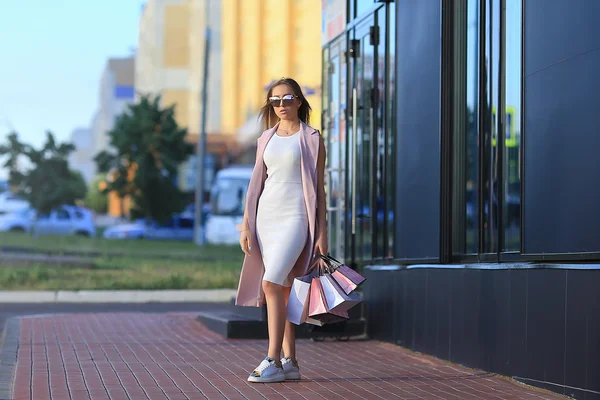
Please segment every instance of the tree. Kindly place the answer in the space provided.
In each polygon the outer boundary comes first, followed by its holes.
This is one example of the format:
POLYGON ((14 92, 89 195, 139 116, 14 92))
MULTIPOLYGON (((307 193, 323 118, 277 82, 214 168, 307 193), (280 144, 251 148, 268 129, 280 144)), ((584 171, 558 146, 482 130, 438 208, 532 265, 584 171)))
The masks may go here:
POLYGON ((84 202, 85 206, 88 207, 96 212, 102 214, 107 212, 108 206, 108 198, 107 193, 104 192, 103 187, 106 186, 106 174, 98 174, 95 178, 90 185, 84 202))
POLYGON ((188 196, 179 190, 176 184, 177 169, 193 152, 193 146, 185 141, 187 130, 179 127, 175 119, 175 106, 160 108, 160 95, 153 98, 145 94, 138 103, 129 105, 127 110, 117 118, 114 128, 109 132, 111 150, 98 153, 94 159, 100 172, 110 173, 105 191, 116 191, 120 197, 130 196, 133 204, 131 218, 147 218, 165 222, 173 213, 180 212, 185 206, 188 196))
POLYGON ((8 160, 2 165, 10 170, 9 182, 10 186, 16 189, 17 193, 24 197, 39 214, 47 213, 64 204, 75 204, 76 201, 84 198, 87 190, 85 182, 80 173, 69 169, 68 156, 76 148, 70 143, 57 143, 52 133, 47 131, 46 142, 40 150, 36 150, 33 146, 20 142, 18 134, 13 132, 9 135, 6 143, 0 146, 0 155, 8 156, 8 160), (20 168, 19 163, 20 158, 27 158, 31 167, 27 169, 20 168))

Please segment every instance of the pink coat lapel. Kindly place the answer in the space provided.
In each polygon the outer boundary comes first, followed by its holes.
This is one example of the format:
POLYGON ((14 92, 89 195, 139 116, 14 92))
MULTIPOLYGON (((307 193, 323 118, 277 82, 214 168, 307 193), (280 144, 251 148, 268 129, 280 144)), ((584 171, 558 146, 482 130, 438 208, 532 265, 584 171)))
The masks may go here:
MULTIPOLYGON (((256 161, 250 181, 246 198, 246 203, 252 247, 250 256, 245 256, 240 277, 236 299, 236 304, 243 306, 260 306, 264 304, 264 294, 262 288, 262 280, 264 272, 262 257, 256 236, 256 217, 258 202, 266 177, 266 167, 263 160, 264 151, 269 141, 277 130, 279 123, 272 128, 262 133, 257 142, 257 148, 256 161)), ((316 235, 317 181, 317 173, 316 168, 318 156, 320 136, 317 130, 301 122, 300 140, 302 177, 303 183, 303 191, 308 213, 309 235, 307 243, 296 264, 288 277, 288 284, 292 283, 294 278, 305 274, 310 263, 316 235)))

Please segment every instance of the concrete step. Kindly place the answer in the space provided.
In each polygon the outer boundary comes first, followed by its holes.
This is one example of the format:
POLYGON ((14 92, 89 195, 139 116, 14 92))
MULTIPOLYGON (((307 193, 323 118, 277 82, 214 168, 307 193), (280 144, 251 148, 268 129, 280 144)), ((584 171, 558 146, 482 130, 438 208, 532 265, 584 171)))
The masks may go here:
MULTIPOLYGON (((210 329, 228 338, 257 339, 268 339, 267 314, 267 306, 257 307, 244 307, 235 305, 235 298, 232 298, 227 310, 199 313, 197 319, 210 329)), ((301 338, 309 338, 317 340, 332 339, 341 339, 353 337, 360 337, 366 335, 366 321, 364 317, 364 301, 349 310, 349 320, 320 327, 308 324, 299 325, 296 329, 296 337, 301 338)))
MULTIPOLYGON (((268 326, 266 320, 253 319, 230 311, 214 311, 212 312, 202 312, 198 314, 197 319, 214 332, 218 333, 227 338, 248 339, 268 339, 268 326)), ((366 333, 366 320, 362 318, 357 319, 352 319, 338 323, 325 325, 321 327, 308 324, 304 324, 296 327, 296 338, 310 338, 315 340, 336 339, 348 339, 352 337, 363 337, 366 333)))

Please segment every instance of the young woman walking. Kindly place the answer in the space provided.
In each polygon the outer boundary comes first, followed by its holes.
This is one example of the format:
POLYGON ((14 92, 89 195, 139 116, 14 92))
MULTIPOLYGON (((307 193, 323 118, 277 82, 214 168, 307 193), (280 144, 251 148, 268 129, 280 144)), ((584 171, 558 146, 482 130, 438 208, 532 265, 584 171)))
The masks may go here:
POLYGON ((290 78, 283 78, 271 85, 260 115, 267 129, 258 139, 256 161, 248 189, 240 239, 240 245, 245 255, 235 304, 246 306, 261 306, 267 303, 269 343, 267 356, 248 377, 249 382, 279 382, 289 379, 300 379, 299 365, 296 360, 295 325, 286 320, 286 307, 294 277, 305 275, 310 265, 321 260, 314 258, 319 254, 328 254, 324 182, 325 150, 323 140, 319 132, 308 125, 311 109, 298 83, 290 78))

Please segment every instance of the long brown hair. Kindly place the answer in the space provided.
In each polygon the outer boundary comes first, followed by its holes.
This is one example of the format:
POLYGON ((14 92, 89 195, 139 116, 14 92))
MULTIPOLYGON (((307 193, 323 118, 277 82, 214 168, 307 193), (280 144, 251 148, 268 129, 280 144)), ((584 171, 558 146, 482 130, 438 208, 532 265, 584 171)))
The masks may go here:
POLYGON ((301 121, 308 125, 310 121, 310 113, 312 109, 309 103, 305 97, 299 84, 293 78, 282 78, 272 83, 268 90, 265 102, 259 113, 259 118, 266 130, 272 127, 276 124, 278 118, 274 109, 269 102, 269 98, 272 96, 272 92, 275 87, 284 84, 289 86, 297 97, 301 104, 298 110, 298 116, 301 121))

